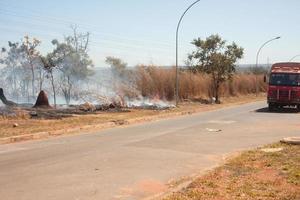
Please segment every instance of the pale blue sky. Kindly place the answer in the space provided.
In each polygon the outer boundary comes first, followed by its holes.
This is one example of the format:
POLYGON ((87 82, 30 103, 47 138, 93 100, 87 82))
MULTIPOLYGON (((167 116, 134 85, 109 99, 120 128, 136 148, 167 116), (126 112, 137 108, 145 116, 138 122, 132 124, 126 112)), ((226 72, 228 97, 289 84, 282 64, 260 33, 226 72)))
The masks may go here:
MULTIPOLYGON (((49 1, 33 0, 0 0, 0 46, 5 46, 8 40, 18 41, 26 34, 33 36, 42 40, 41 52, 45 53, 51 50, 51 40, 55 38, 62 39, 65 34, 71 33, 70 24, 77 24, 80 31, 90 31, 91 38, 90 54, 97 66, 105 66, 104 61, 106 56, 113 56, 120 57, 131 65, 142 64, 171 65, 175 64, 175 29, 180 16, 187 6, 195 0, 87 0, 83 1, 65 0, 53 0, 49 1)), ((300 54, 300 0, 202 0, 190 10, 184 19, 180 31, 180 63, 184 61, 188 52, 193 51, 193 46, 189 43, 196 37, 204 38, 212 34, 219 34, 228 41, 234 41, 245 48, 245 57, 239 62, 243 64, 255 63, 256 52, 261 44, 271 38, 282 35, 282 39, 275 41, 263 49, 260 58, 260 62, 267 63, 268 58, 271 62, 286 61, 295 55, 300 54)))

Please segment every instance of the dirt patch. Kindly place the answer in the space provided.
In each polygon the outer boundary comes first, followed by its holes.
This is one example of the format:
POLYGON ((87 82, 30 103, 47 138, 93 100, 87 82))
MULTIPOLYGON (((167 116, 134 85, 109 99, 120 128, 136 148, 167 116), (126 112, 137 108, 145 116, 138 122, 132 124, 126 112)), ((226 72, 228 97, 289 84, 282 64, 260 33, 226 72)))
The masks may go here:
POLYGON ((296 200, 300 199, 300 146, 296 145, 276 144, 274 145, 269 145, 263 148, 282 148, 282 151, 274 152, 264 152, 259 149, 243 153, 239 156, 228 161, 224 165, 197 179, 184 189, 169 196, 164 198, 164 200, 203 200, 230 200, 234 199, 243 200, 296 200))
POLYGON ((141 199, 152 195, 162 193, 166 191, 167 190, 167 186, 163 183, 162 182, 150 179, 148 180, 143 180, 136 183, 131 186, 126 187, 121 189, 121 194, 117 196, 120 198, 129 197, 135 196, 141 199))

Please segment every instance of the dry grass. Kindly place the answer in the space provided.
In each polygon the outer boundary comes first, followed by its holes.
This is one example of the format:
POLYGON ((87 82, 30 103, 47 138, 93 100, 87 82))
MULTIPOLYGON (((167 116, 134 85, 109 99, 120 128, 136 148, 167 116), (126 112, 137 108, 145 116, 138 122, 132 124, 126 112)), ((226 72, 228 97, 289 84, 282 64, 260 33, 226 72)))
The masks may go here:
POLYGON ((170 117, 177 115, 186 114, 216 109, 227 106, 241 104, 266 98, 264 96, 256 97, 252 94, 247 96, 224 98, 223 104, 213 105, 205 105, 198 102, 184 102, 177 108, 166 110, 153 110, 135 109, 125 110, 122 112, 98 112, 86 115, 77 115, 70 117, 60 119, 46 120, 40 119, 12 118, 0 119, 0 138, 44 132, 51 132, 62 131, 67 132, 71 129, 70 133, 75 133, 85 131, 93 131, 98 130, 98 126, 105 123, 111 122, 117 125, 127 124, 135 121, 138 122, 142 122, 148 120, 153 120, 161 118, 170 117), (17 123, 19 127, 13 127, 13 123, 17 123))
MULTIPOLYGON (((174 96, 175 78, 175 69, 168 69, 160 67, 150 66, 141 66, 136 69, 137 78, 136 81, 138 91, 141 91, 142 96, 147 97, 157 97, 161 99, 172 100, 174 96)), ((196 73, 192 73, 189 71, 181 71, 179 77, 179 95, 181 99, 202 98, 208 98, 212 96, 211 85, 211 80, 209 76, 204 74, 196 73)), ((255 93, 256 89, 256 82, 255 75, 249 74, 236 74, 233 79, 224 83, 220 91, 221 95, 226 97, 231 96, 235 96, 248 94, 255 93)), ((258 78, 259 92, 266 92, 266 85, 263 81, 263 76, 259 74, 258 78)))
POLYGON ((300 145, 293 145, 276 144, 274 145, 269 145, 268 148, 279 147, 283 147, 283 151, 272 153, 266 153, 258 149, 256 150, 246 152, 235 158, 230 160, 224 165, 201 177, 196 180, 185 189, 170 196, 163 200, 233 200, 231 199, 240 200, 300 200, 300 145))
POLYGON ((10 108, 4 107, 0 107, 0 120, 15 119, 29 119, 30 117, 27 112, 21 109, 16 108, 12 113, 12 110, 10 108))

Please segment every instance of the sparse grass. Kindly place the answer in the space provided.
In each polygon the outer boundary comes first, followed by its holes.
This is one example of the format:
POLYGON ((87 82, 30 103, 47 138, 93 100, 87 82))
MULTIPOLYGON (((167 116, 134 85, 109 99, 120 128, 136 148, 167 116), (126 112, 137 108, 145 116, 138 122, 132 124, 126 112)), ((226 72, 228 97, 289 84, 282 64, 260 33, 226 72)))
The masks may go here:
POLYGON ((266 98, 264 96, 256 97, 253 95, 247 95, 247 96, 224 98, 223 104, 211 105, 205 105, 198 102, 184 102, 177 108, 166 110, 155 110, 133 109, 127 111, 129 112, 100 112, 83 115, 76 115, 72 117, 48 120, 24 118, 0 118, 0 138, 43 132, 50 132, 63 131, 71 133, 74 133, 82 131, 92 131, 99 130, 97 126, 111 121, 117 125, 128 124, 127 121, 135 122, 133 121, 140 122, 148 120, 154 120, 157 118, 171 117, 175 115, 186 114, 216 109, 226 106, 241 104, 266 98), (18 124, 18 127, 13 127, 14 122, 18 124))
POLYGON ((282 147, 282 151, 271 153, 264 152, 259 149, 243 153, 239 156, 230 160, 220 167, 201 177, 196 180, 186 188, 163 199, 166 200, 233 200, 286 200, 300 200, 300 145, 288 145, 278 143, 266 146, 269 148, 282 147))

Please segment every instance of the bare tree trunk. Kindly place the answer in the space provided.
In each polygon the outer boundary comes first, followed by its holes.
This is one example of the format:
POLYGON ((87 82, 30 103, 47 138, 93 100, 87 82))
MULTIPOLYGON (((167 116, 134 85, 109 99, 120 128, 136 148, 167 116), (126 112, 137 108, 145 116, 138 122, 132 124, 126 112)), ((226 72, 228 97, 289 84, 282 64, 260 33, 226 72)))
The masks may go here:
POLYGON ((63 91, 66 102, 67 105, 71 104, 70 103, 70 89, 66 88, 63 90, 63 91))
POLYGON ((41 91, 43 87, 44 77, 44 75, 42 69, 39 69, 39 91, 41 91))
POLYGON ((216 94, 216 98, 215 96, 216 100, 216 103, 220 103, 219 96, 219 83, 217 80, 216 88, 216 92, 215 90, 216 94))
POLYGON ((68 75, 68 92, 67 90, 68 94, 68 106, 70 103, 71 97, 72 83, 70 82, 70 78, 68 75))
POLYGON ((26 88, 26 91, 27 95, 28 103, 30 103, 30 92, 29 88, 30 80, 26 80, 26 84, 25 82, 26 86, 25 84, 26 88))
POLYGON ((34 84, 35 78, 34 67, 32 63, 32 61, 30 61, 31 68, 32 78, 31 87, 32 85, 32 97, 35 97, 35 91, 34 84))
POLYGON ((56 92, 54 82, 53 72, 52 71, 50 72, 51 80, 52 87, 54 99, 54 105, 56 109, 56 92))
POLYGON ((3 103, 4 104, 8 106, 16 106, 17 104, 11 101, 7 100, 4 94, 4 92, 2 88, 0 88, 0 99, 3 103))
POLYGON ((220 85, 221 83, 219 74, 218 74, 216 79, 215 82, 216 80, 215 87, 216 99, 216 103, 219 104, 220 102, 220 93, 219 95, 220 89, 220 85))
POLYGON ((67 76, 67 83, 66 85, 62 90, 63 93, 66 101, 66 104, 69 105, 70 103, 71 98, 72 84, 70 80, 70 78, 71 77, 67 76))

